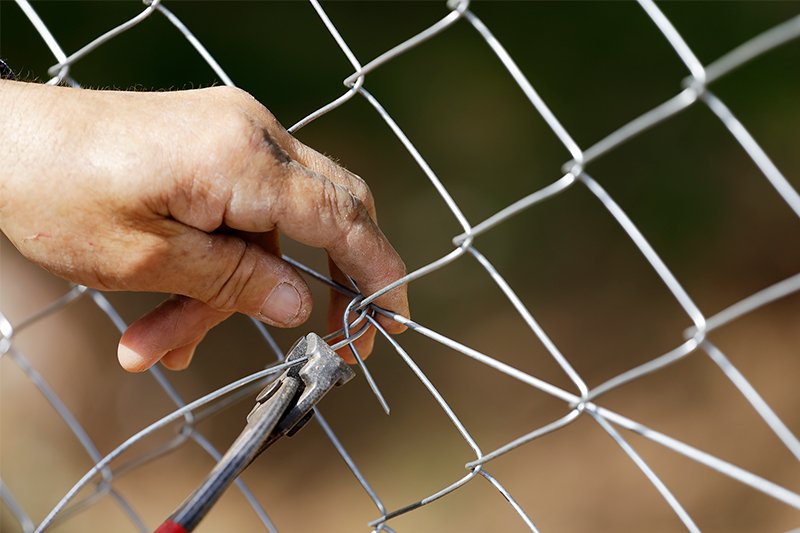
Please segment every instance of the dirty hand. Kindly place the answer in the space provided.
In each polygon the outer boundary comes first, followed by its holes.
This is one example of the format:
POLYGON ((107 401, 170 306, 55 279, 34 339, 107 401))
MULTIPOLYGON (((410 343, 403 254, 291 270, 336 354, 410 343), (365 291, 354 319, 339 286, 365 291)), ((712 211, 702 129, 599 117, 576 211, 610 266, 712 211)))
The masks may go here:
MULTIPOLYGON (((24 256, 52 272, 71 281, 104 290, 152 291, 176 294, 130 326, 119 343, 118 358, 125 370, 143 371, 159 360, 170 369, 186 368, 207 331, 237 311, 278 327, 294 327, 307 320, 312 306, 310 290, 299 274, 279 256, 278 231, 303 244, 327 250, 332 277, 344 283, 348 274, 367 295, 405 275, 403 262, 376 224, 374 202, 364 181, 292 137, 263 106, 243 91, 226 87, 158 93, 81 90, 0 80, 0 141, 4 154, 0 176, 0 228, 24 256)), ((382 296, 375 303, 408 317, 407 294, 403 286, 382 296)), ((349 299, 334 292, 329 311, 329 327, 338 330, 349 299)), ((373 329, 356 342, 363 356, 370 353, 375 334, 373 329)), ((393 334, 405 328, 382 317, 381 323, 393 334)), ((341 353, 352 362, 349 349, 341 353)))

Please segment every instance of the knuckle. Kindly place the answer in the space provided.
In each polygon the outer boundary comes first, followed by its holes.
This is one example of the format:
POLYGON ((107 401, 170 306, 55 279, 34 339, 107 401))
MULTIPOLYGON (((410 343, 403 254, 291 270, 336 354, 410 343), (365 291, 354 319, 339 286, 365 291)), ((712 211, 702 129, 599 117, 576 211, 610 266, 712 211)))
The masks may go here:
POLYGON ((328 222, 332 224, 344 233, 348 232, 353 226, 357 224, 366 216, 368 217, 367 211, 363 202, 352 192, 329 181, 326 181, 323 191, 324 210, 328 215, 330 219, 328 222))
POLYGON ((221 100, 221 104, 216 106, 216 111, 213 121, 214 142, 221 145, 217 151, 221 154, 228 152, 231 157, 241 157, 244 148, 249 154, 266 151, 282 163, 289 161, 285 139, 287 134, 276 118, 249 93, 239 88, 225 86, 213 88, 214 94, 221 100))
POLYGON ((175 218, 198 229, 209 232, 214 230, 222 224, 226 209, 233 194, 233 185, 229 180, 215 179, 205 174, 187 176, 175 186, 167 200, 169 212, 175 218))
POLYGON ((272 225, 276 225, 281 221, 285 219, 287 215, 287 211, 291 206, 291 197, 296 194, 293 189, 294 189, 296 177, 295 172, 296 163, 289 163, 283 172, 277 172, 270 176, 269 185, 271 193, 267 196, 264 211, 265 215, 272 225))
POLYGON ((255 149, 268 154, 278 166, 285 166, 292 162, 292 158, 274 133, 269 127, 261 127, 255 126, 255 130, 252 134, 251 137, 255 149))
POLYGON ((352 177, 349 188, 353 194, 365 204, 365 206, 370 207, 374 204, 372 193, 366 182, 360 177, 354 174, 350 173, 352 177))
POLYGON ((214 128, 217 133, 217 142, 223 143, 222 150, 234 148, 231 144, 237 145, 241 143, 241 139, 246 139, 248 134, 252 131, 252 126, 246 114, 233 106, 222 111, 216 119, 214 128))
POLYGON ((253 129, 245 113, 235 106, 221 106, 211 112, 204 123, 208 127, 197 138, 197 142, 189 151, 191 159, 196 166, 195 174, 213 179, 231 174, 236 174, 245 170, 244 165, 251 150, 248 145, 253 129))
POLYGON ((266 128, 272 131, 275 136, 282 136, 285 132, 284 128, 273 114, 253 96, 248 92, 238 88, 225 86, 217 88, 223 96, 223 98, 229 102, 231 108, 238 110, 240 115, 247 118, 250 124, 259 128, 266 128))
POLYGON ((257 258, 251 244, 238 240, 233 247, 226 250, 226 260, 216 278, 209 288, 206 301, 210 306, 223 311, 232 311, 241 307, 246 294, 246 290, 257 269, 257 258))
POLYGON ((246 104, 255 102, 255 99, 246 91, 237 87, 231 86, 218 86, 210 89, 216 96, 235 103, 242 103, 246 104))

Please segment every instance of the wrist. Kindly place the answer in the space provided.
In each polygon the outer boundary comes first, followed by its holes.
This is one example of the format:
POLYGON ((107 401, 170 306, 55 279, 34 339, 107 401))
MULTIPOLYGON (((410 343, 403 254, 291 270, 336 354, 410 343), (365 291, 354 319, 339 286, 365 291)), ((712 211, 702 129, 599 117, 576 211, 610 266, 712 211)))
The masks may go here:
POLYGON ((33 174, 41 164, 49 164, 56 133, 61 129, 59 117, 55 107, 58 88, 36 84, 3 79, 0 83, 0 107, 3 111, 0 115, 0 145, 4 147, 3 165, 0 171, 0 180, 7 182, 19 174, 21 169, 25 169, 27 174, 33 174))
POLYGON ((36 196, 36 190, 52 191, 54 184, 47 182, 49 176, 63 169, 63 165, 56 165, 55 155, 69 134, 67 130, 69 119, 66 112, 59 103, 64 92, 73 90, 39 84, 0 79, 0 144, 3 148, 0 164, 0 228, 6 234, 14 210, 19 207, 25 210, 25 205, 36 196))

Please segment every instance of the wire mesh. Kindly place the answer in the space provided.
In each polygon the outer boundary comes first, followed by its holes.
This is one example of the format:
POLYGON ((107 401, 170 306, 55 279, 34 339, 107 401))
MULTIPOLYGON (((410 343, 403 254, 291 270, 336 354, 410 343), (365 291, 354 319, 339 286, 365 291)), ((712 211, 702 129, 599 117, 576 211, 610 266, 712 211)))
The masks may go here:
MULTIPOLYGON (((636 421, 602 404, 602 396, 689 357, 709 357, 796 460, 800 460, 800 440, 708 335, 754 311, 800 291, 800 272, 728 305, 724 310, 707 317, 630 217, 602 185, 587 172, 594 161, 642 133, 695 106, 707 106, 739 144, 790 211, 800 218, 800 195, 749 132, 711 88, 715 82, 742 65, 800 36, 799 15, 741 44, 712 63, 704 65, 657 5, 649 0, 639 0, 639 5, 688 71, 679 93, 585 148, 574 139, 498 39, 479 16, 480 8, 464 0, 447 2, 447 14, 417 34, 368 61, 360 61, 317 0, 309 0, 312 8, 353 68, 341 96, 313 112, 288 129, 293 133, 356 97, 363 98, 397 138, 429 180, 462 232, 452 238, 452 248, 444 255, 411 271, 408 275, 358 302, 355 309, 363 309, 381 295, 401 284, 410 284, 457 261, 474 260, 502 293, 569 380, 570 387, 561 387, 407 318, 383 312, 415 332, 481 364, 486 372, 496 372, 563 402, 563 415, 492 450, 483 449, 436 386, 398 339, 388 335, 374 319, 371 323, 426 389, 474 455, 465 465, 465 473, 435 492, 396 507, 387 506, 319 411, 315 419, 375 506, 376 515, 367 520, 372 531, 392 531, 392 520, 428 505, 482 478, 507 501, 522 527, 537 531, 536 521, 489 470, 493 460, 574 424, 579 419, 591 420, 607 433, 652 485, 686 530, 699 531, 698 524, 628 437, 638 435, 793 508, 800 509, 798 492, 636 421), (617 223, 693 324, 683 333, 685 341, 670 350, 591 387, 562 352, 508 282, 478 248, 479 238, 516 216, 574 188, 585 188, 617 223), (429 39, 435 39, 456 24, 471 26, 493 53, 539 115, 571 156, 556 179, 477 223, 470 222, 439 177, 379 99, 366 89, 368 76, 429 39)), ((127 324, 103 293, 77 285, 53 303, 14 325, 0 313, 0 350, 4 365, 16 364, 66 424, 94 465, 44 517, 31 516, 11 485, 0 483, 0 497, 23 531, 44 531, 71 518, 109 497, 140 532, 151 528, 115 486, 121 476, 193 442, 216 461, 220 455, 197 426, 199 420, 214 416, 228 404, 251 395, 269 376, 282 368, 280 364, 242 378, 188 403, 156 366, 148 371, 171 404, 169 412, 104 455, 70 409, 15 343, 16 336, 55 313, 66 312, 80 301, 91 300, 121 332, 127 324), (179 430, 169 441, 144 451, 130 451, 160 429, 178 422, 179 430)), ((154 17, 163 17, 186 39, 224 84, 235 84, 186 25, 159 0, 148 1, 140 13, 67 55, 27 0, 15 0, 58 62, 49 69, 49 84, 81 85, 71 74, 72 66, 111 40, 154 17)), ((236 483, 266 530, 278 531, 258 497, 241 479, 236 483)), ((331 279, 301 263, 286 258, 310 277, 346 292, 331 279)), ((279 362, 283 354, 265 326, 252 321, 279 362)), ((369 378, 379 398, 378 385, 369 378)))

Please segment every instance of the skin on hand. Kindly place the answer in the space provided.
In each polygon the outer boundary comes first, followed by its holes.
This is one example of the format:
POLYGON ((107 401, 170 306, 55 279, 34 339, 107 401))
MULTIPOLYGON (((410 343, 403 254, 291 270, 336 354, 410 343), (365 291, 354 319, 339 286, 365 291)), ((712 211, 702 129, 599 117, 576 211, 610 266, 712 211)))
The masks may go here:
MULTIPOLYGON (((104 290, 151 291, 175 294, 130 326, 121 339, 117 357, 128 371, 144 371, 159 360, 170 369, 185 369, 207 331, 237 311, 278 327, 294 327, 306 321, 312 309, 311 292, 299 274, 280 257, 279 234, 328 252, 332 277, 347 286, 345 273, 353 278, 364 295, 372 293, 406 274, 403 262, 377 226, 373 197, 363 180, 292 137, 263 106, 242 90, 225 87, 160 93, 80 90, 2 80, 0 84, 0 135, 5 154, 0 172, 0 228, 25 257, 67 280, 104 290)), ((409 317, 405 286, 383 295, 375 304, 409 317)), ((332 330, 339 329, 349 299, 333 290, 328 321, 332 330)), ((375 332, 373 327, 355 344, 363 357, 371 352, 375 332)), ((393 333, 404 331, 404 326, 380 316, 380 323, 393 333)), ((339 354, 352 363, 352 352, 345 347, 339 354)))

